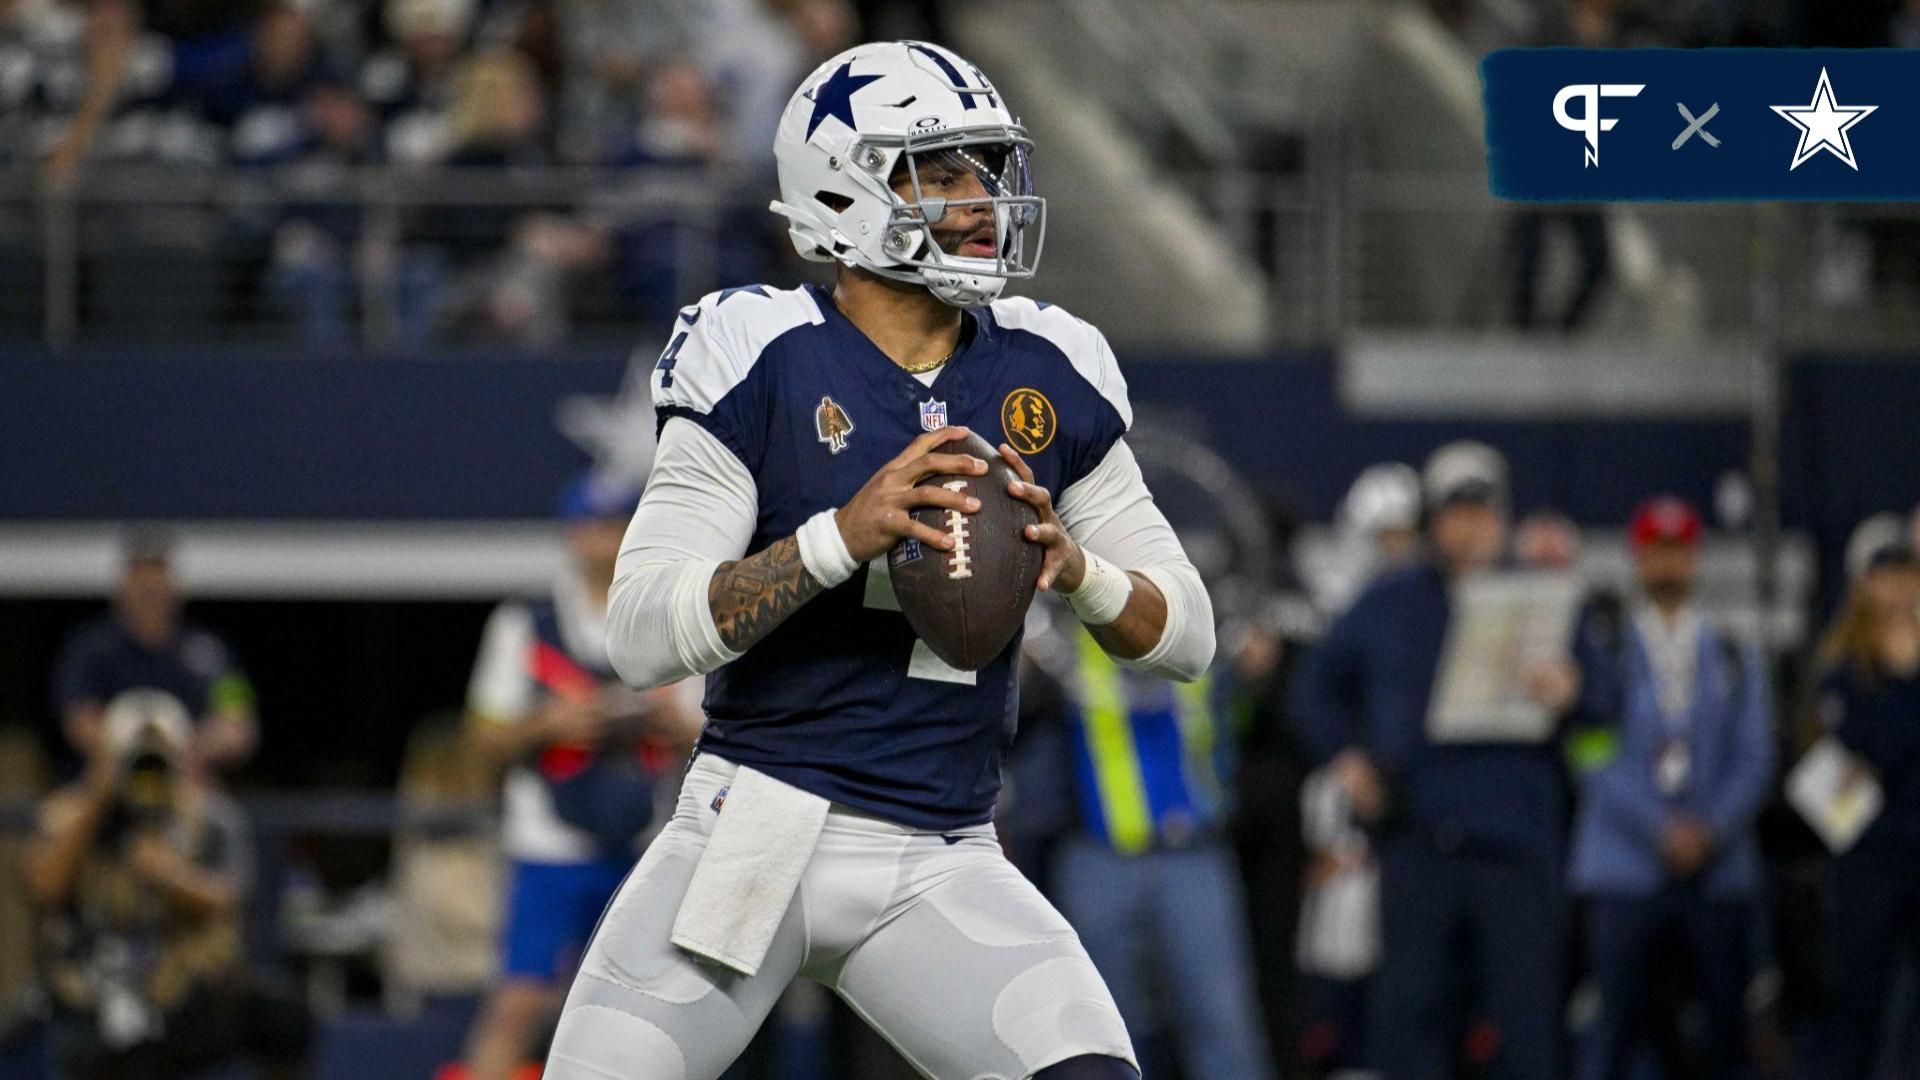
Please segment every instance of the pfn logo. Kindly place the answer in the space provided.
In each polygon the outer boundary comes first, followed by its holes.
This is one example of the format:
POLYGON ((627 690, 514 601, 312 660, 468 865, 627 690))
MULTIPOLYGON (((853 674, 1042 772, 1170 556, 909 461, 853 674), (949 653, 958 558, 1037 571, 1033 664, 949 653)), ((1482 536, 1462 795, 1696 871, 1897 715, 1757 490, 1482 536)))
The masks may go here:
POLYGON ((1601 118, 1600 113, 1600 100, 1607 97, 1637 97, 1644 88, 1644 84, 1576 84, 1563 87, 1555 97, 1553 105, 1554 117, 1562 128, 1584 134, 1587 144, 1583 167, 1597 167, 1599 163, 1598 152, 1600 133, 1611 130, 1619 123, 1618 118, 1601 118), (1576 98, 1584 100, 1583 114, 1575 116, 1568 111, 1569 103, 1576 98))

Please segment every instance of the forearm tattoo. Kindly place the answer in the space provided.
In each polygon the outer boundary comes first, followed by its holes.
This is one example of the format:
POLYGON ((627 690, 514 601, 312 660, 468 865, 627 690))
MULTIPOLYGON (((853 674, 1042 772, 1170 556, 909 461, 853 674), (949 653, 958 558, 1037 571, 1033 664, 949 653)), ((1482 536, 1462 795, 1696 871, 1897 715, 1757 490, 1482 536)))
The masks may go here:
POLYGON ((708 586, 708 599, 714 622, 726 647, 737 652, 746 650, 824 588, 808 570, 801 557, 797 537, 789 536, 745 559, 723 563, 716 570, 708 586))

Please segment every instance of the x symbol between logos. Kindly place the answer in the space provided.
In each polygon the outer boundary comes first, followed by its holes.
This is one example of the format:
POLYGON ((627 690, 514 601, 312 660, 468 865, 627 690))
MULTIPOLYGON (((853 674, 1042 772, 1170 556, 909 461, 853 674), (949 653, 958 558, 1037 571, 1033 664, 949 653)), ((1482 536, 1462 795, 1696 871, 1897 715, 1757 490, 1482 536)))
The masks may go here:
POLYGON ((1696 118, 1683 103, 1676 103, 1678 111, 1689 124, 1672 143, 1672 149, 1677 150, 1697 133, 1710 147, 1716 148, 1720 147, 1720 141, 1705 129, 1704 125, 1720 111, 1719 103, 1714 103, 1704 114, 1696 118))

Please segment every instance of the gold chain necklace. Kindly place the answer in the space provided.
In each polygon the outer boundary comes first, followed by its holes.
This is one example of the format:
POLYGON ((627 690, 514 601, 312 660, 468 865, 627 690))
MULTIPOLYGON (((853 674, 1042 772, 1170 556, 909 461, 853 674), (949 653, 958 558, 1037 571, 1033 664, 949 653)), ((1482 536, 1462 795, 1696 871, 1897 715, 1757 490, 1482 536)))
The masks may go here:
MULTIPOLYGON (((939 360, 918 365, 899 365, 906 373, 915 375, 922 374, 938 369, 952 359, 957 351, 959 342, 957 339, 954 348, 939 360)), ((832 295, 833 303, 845 317, 845 309, 841 302, 837 288, 832 295)))
POLYGON ((938 360, 917 365, 900 365, 907 374, 920 374, 936 370, 948 362, 957 350, 957 343, 955 348, 938 360))

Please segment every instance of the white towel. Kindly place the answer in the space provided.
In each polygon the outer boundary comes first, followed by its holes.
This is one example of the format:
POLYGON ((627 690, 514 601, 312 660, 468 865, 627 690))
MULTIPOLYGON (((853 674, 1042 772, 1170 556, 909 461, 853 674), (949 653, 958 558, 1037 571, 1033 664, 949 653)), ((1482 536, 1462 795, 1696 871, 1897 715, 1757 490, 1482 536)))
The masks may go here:
POLYGON ((742 765, 732 779, 723 804, 678 911, 671 938, 674 945, 748 976, 755 975, 787 910, 818 842, 829 808, 829 801, 742 765))

